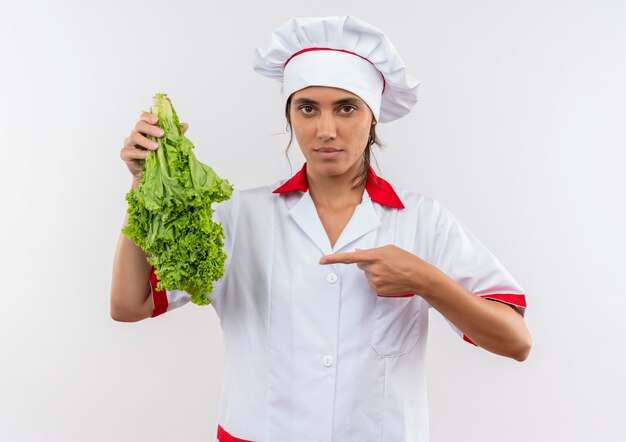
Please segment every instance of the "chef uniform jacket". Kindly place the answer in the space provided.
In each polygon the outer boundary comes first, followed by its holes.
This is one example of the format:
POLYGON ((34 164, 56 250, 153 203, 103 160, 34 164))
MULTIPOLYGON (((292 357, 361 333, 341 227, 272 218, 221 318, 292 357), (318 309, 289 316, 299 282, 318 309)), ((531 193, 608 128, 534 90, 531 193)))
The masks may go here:
MULTIPOLYGON (((225 274, 216 284, 210 298, 221 323, 225 347, 224 374, 217 433, 218 441, 314 442, 429 441, 429 430, 426 387, 426 347, 429 304, 421 297, 411 293, 401 297, 379 297, 369 286, 363 272, 354 264, 319 265, 322 255, 395 244, 432 264, 474 294, 514 305, 523 313, 526 304, 522 289, 500 262, 463 224, 433 198, 395 188, 371 170, 361 202, 332 248, 308 191, 305 166, 290 179, 275 185, 234 192, 231 199, 216 206, 215 219, 222 223, 225 234, 225 274)), ((190 295, 181 291, 157 291, 154 272, 151 277, 155 317, 188 303, 190 295)))

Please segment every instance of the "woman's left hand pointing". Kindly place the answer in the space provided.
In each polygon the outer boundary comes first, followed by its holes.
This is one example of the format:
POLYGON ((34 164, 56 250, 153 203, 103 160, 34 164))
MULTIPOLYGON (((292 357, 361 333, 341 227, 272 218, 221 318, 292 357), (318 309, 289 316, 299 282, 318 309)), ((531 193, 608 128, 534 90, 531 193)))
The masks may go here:
POLYGON ((320 264, 350 264, 354 263, 364 272, 370 286, 379 296, 405 296, 409 294, 418 294, 426 290, 437 276, 438 270, 433 266, 416 256, 394 245, 362 250, 358 249, 354 252, 338 253, 324 256, 320 260, 320 264))

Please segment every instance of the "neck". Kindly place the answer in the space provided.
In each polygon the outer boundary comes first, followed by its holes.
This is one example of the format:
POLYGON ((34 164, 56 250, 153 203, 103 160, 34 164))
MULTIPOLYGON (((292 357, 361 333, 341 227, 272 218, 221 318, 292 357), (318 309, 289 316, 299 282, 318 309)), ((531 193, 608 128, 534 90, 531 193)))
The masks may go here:
POLYGON ((342 175, 330 176, 326 175, 322 176, 318 176, 310 173, 307 168, 307 178, 310 196, 317 207, 324 207, 332 209, 337 209, 349 206, 355 206, 361 203, 362 197, 365 187, 364 183, 354 189, 355 179, 359 171, 360 163, 356 168, 352 168, 342 175))

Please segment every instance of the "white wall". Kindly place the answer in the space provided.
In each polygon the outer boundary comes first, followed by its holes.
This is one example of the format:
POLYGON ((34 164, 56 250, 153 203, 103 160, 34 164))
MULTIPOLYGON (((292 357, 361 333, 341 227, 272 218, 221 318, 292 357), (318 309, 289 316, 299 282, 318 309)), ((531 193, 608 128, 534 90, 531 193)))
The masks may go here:
POLYGON ((528 0, 524 2, 441 0, 395 2, 318 0, 314 2, 88 1, 1 1, 0 6, 1 251, 0 272, 3 290, 0 308, 0 441, 207 441, 215 434, 223 360, 220 327, 213 309, 190 306, 159 318, 132 324, 114 323, 108 313, 111 261, 125 210, 124 196, 131 179, 118 155, 123 141, 155 92, 168 92, 188 129, 199 157, 240 188, 265 184, 291 174, 282 153, 287 141, 278 85, 252 72, 252 49, 266 44, 272 29, 295 15, 357 15, 386 31, 416 77, 422 80, 420 103, 409 116, 379 129, 387 150, 378 155, 383 176, 395 184, 439 199, 485 242, 526 289, 529 308, 526 320, 535 340, 532 355, 522 364, 500 358, 459 341, 438 313, 432 314, 429 385, 433 442, 470 441, 618 441, 626 434, 623 327, 626 293, 623 284, 626 245, 625 110, 626 88, 626 4, 621 1, 528 0))

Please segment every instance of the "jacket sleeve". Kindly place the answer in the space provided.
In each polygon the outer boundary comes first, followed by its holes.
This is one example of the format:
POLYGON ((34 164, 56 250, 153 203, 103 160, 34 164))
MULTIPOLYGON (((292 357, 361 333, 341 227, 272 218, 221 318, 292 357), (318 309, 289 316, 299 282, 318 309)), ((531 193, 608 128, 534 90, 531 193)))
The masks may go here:
MULTIPOLYGON (((439 203, 433 200, 432 220, 434 224, 434 234, 432 238, 432 264, 466 289, 478 296, 508 304, 518 310, 520 314, 524 315, 526 307, 526 301, 524 291, 518 283, 492 252, 458 219, 439 203)), ((467 341, 471 343, 453 324, 448 321, 454 330, 467 341)))

